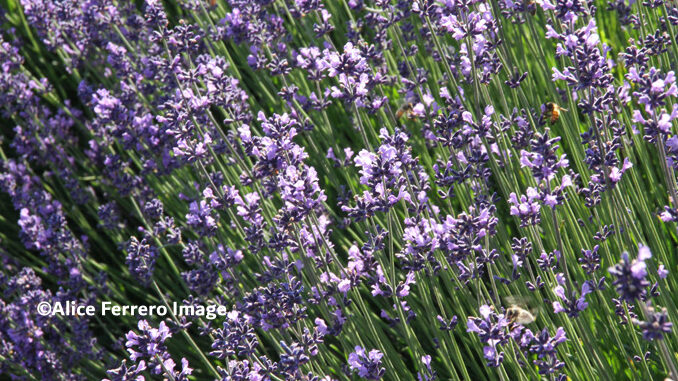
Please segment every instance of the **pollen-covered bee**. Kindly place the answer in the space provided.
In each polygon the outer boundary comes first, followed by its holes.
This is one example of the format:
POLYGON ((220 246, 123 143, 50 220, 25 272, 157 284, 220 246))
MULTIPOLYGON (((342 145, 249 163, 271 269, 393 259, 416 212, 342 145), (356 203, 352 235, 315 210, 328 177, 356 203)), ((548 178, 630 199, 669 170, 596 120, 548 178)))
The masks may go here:
POLYGON ((557 104, 553 102, 549 102, 544 105, 544 109, 542 115, 543 118, 548 120, 552 124, 556 123, 559 119, 561 111, 569 111, 561 107, 557 104))

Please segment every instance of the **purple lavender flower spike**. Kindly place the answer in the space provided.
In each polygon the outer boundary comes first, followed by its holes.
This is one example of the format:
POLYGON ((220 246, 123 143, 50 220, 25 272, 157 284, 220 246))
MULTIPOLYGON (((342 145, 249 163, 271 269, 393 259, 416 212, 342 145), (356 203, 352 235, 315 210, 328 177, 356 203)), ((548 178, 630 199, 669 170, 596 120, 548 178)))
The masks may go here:
POLYGON ((367 353, 365 349, 359 346, 356 346, 351 354, 349 354, 348 361, 351 372, 357 372, 358 376, 370 380, 380 380, 384 376, 386 371, 381 365, 381 361, 383 354, 374 348, 367 353))

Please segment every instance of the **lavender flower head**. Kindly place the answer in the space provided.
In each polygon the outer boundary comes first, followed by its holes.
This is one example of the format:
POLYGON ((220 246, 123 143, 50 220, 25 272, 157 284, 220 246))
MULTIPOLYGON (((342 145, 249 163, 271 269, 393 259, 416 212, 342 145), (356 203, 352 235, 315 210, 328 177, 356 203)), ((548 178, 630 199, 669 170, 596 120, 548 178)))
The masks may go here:
POLYGON ((497 367, 503 362, 504 356, 504 352, 498 351, 499 345, 507 344, 508 340, 507 328, 511 324, 504 314, 497 314, 489 305, 482 305, 480 308, 481 317, 469 317, 467 323, 467 332, 471 332, 476 333, 481 341, 487 345, 483 348, 484 356, 488 361, 487 365, 493 367, 497 367))
POLYGON ((555 286, 554 292, 562 301, 554 301, 552 304, 555 313, 565 312, 570 317, 575 317, 579 316, 579 313, 583 311, 588 307, 588 303, 586 300, 586 295, 592 292, 593 288, 588 281, 583 284, 580 295, 577 299, 575 290, 572 295, 566 295, 565 288, 561 285, 555 286))
POLYGON ((650 259, 652 255, 649 247, 642 245, 639 248, 638 257, 631 261, 627 252, 622 254, 622 261, 608 269, 609 273, 615 277, 613 284, 618 294, 627 302, 632 303, 637 299, 644 297, 646 293, 646 288, 651 284, 646 278, 648 274, 647 269, 646 260, 650 259))
POLYGON ((357 372, 360 377, 370 380, 380 380, 384 375, 386 370, 382 366, 381 360, 383 355, 380 351, 373 349, 366 353, 365 349, 360 346, 356 346, 348 358, 348 363, 352 372, 357 372))
POLYGON ((647 307, 647 321, 639 321, 638 319, 634 319, 634 323, 641 329, 643 338, 646 340, 662 340, 665 334, 668 334, 672 332, 673 323, 669 321, 668 313, 666 308, 662 308, 658 310, 652 307, 647 307))

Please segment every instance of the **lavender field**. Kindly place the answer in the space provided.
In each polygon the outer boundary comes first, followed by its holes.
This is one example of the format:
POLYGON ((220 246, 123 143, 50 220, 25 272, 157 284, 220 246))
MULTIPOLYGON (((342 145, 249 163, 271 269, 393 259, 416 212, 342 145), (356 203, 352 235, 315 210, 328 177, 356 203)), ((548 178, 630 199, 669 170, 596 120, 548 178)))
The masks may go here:
POLYGON ((678 61, 678 2, 669 0, 0 0, 0 380, 234 380, 252 381, 415 380, 678 380, 678 341, 673 323, 678 321, 678 89, 675 72, 678 61))

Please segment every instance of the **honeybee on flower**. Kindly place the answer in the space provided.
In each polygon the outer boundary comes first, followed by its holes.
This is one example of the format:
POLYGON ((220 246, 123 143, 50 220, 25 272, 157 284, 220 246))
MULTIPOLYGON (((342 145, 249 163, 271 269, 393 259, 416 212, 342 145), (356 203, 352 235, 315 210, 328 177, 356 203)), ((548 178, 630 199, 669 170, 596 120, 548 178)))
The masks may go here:
POLYGON ((550 124, 555 124, 559 119, 562 111, 569 111, 563 108, 554 102, 548 102, 542 106, 542 119, 548 120, 550 124))

